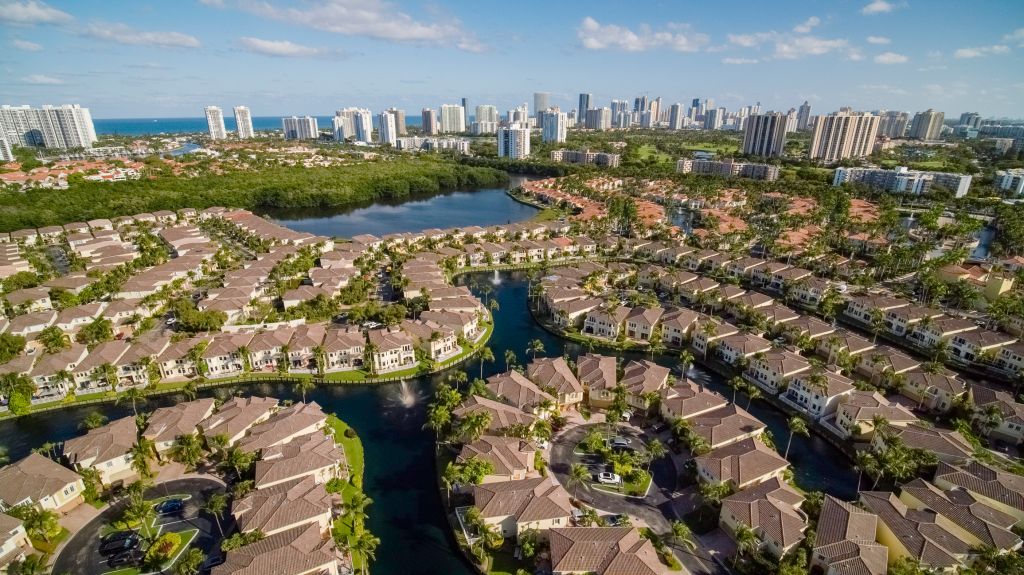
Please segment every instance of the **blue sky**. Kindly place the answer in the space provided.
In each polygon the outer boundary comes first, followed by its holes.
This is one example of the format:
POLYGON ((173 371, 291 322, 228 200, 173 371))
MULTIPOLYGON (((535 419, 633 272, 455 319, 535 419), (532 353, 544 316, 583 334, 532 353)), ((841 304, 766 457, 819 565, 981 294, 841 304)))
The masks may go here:
POLYGON ((999 117, 1024 117, 1024 0, 960 0, 702 1, 611 2, 444 0, 401 2, 378 0, 0 0, 0 104, 82 103, 98 118, 200 116, 204 105, 249 105, 254 115, 327 114, 340 107, 357 106, 379 110, 394 104, 415 116, 421 108, 470 98, 470 105, 494 103, 502 110, 532 99, 533 91, 551 91, 552 102, 573 109, 579 92, 592 92, 597 104, 644 94, 672 102, 708 97, 729 108, 760 101, 763 108, 787 110, 809 99, 815 113, 832 111, 843 105, 866 110, 881 108, 915 111, 933 107, 954 116, 966 110, 999 117))

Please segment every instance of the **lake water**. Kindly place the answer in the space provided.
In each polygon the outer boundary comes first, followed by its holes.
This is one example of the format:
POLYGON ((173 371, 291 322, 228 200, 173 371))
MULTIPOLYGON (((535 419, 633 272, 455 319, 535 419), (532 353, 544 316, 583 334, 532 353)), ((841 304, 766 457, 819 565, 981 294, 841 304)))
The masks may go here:
POLYGON ((368 233, 379 237, 391 233, 420 231, 425 229, 499 225, 523 221, 535 215, 538 210, 511 198, 505 191, 521 184, 526 178, 512 175, 507 188, 493 188, 470 191, 456 191, 413 200, 383 202, 326 213, 322 210, 263 210, 258 213, 292 229, 324 236, 345 237, 368 233))
MULTIPOLYGON (((450 534, 436 481, 432 435, 422 429, 426 415, 426 405, 441 376, 412 379, 406 383, 371 386, 352 385, 321 387, 307 396, 352 425, 363 440, 366 457, 365 492, 373 499, 368 526, 381 540, 373 570, 377 575, 470 575, 473 571, 463 558, 450 534)), ((305 218, 277 216, 293 229, 334 236, 349 236, 361 233, 383 234, 437 227, 496 224, 525 219, 536 211, 509 198, 502 189, 457 192, 398 205, 377 204, 331 215, 318 214, 305 218)), ((525 308, 529 282, 523 272, 465 274, 456 280, 482 294, 482 286, 490 286, 500 306, 490 345, 498 361, 484 365, 484 377, 504 370, 504 351, 511 348, 525 362, 527 343, 535 338, 543 341, 546 356, 568 355, 574 358, 585 351, 540 329, 525 308)), ((99 411, 112 419, 132 414, 129 405, 102 404, 0 421, 0 444, 7 448, 12 459, 19 459, 46 441, 60 442, 81 434, 80 423, 91 411, 99 411)), ((848 500, 856 497, 856 474, 847 458, 827 442, 812 434, 810 438, 795 436, 790 454, 796 480, 803 489, 820 490, 848 500)), ((297 401, 301 397, 287 384, 264 383, 205 391, 204 395, 264 395, 297 401)), ((764 402, 755 401, 749 411, 766 423, 781 448, 788 437, 785 416, 764 402)), ((732 394, 721 377, 696 367, 689 375, 728 397, 732 394)), ((185 400, 180 396, 165 396, 149 400, 139 408, 147 410, 185 400)), ((479 376, 479 363, 464 366, 471 378, 479 376)), ((658 362, 675 368, 676 360, 665 356, 658 362)), ((642 357, 637 354, 624 354, 624 360, 642 357)))

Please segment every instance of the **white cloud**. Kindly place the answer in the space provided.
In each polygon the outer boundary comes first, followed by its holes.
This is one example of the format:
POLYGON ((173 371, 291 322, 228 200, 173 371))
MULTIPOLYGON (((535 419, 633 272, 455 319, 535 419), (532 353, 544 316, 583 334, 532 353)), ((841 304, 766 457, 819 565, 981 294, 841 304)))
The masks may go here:
POLYGON ((27 84, 42 85, 57 85, 64 84, 64 81, 58 78, 41 74, 34 74, 21 78, 22 82, 27 84))
POLYGON ((775 33, 762 32, 764 33, 744 34, 728 34, 727 38, 729 42, 743 47, 754 47, 762 43, 771 39, 775 33))
POLYGON ((893 4, 885 0, 874 0, 862 8, 861 12, 866 15, 871 15, 891 12, 895 7, 893 4))
POLYGON ((974 47, 960 48, 954 52, 954 58, 961 59, 967 59, 976 58, 992 54, 1004 54, 1009 52, 1010 48, 1005 45, 992 45, 990 46, 974 47))
POLYGON ((465 30, 457 19, 446 17, 436 22, 419 21, 385 0, 322 0, 305 4, 301 7, 278 7, 266 2, 254 0, 241 0, 240 5, 244 10, 266 18, 338 34, 404 42, 414 42, 455 47, 469 52, 482 52, 486 47, 470 32, 465 30))
POLYGON ((74 20, 71 15, 37 0, 29 0, 22 2, 7 0, 0 0, 0 22, 26 25, 41 24, 60 24, 74 20))
POLYGON ((892 52, 885 52, 874 56, 874 62, 887 65, 906 63, 909 59, 907 56, 892 52))
POLYGON ((1015 43, 1020 47, 1024 47, 1024 28, 1018 28, 1011 33, 1004 36, 1003 41, 1015 43))
POLYGON ((199 0, 200 3, 204 5, 219 8, 224 8, 225 4, 224 0, 199 0))
POLYGON ((917 68, 917 71, 922 72, 926 72, 946 70, 948 66, 939 64, 940 65, 930 65, 917 68))
POLYGON ((92 23, 85 29, 85 34, 97 39, 130 45, 144 45, 168 48, 198 48, 201 44, 197 38, 183 33, 170 31, 157 31, 151 32, 139 31, 120 23, 92 23))
POLYGON ((804 22, 794 27, 793 31, 798 33, 805 34, 810 32, 815 27, 821 25, 821 20, 816 16, 811 16, 804 22))
POLYGON ((241 46, 248 51, 268 56, 283 57, 314 57, 326 55, 328 51, 324 49, 307 46, 284 40, 268 40, 250 37, 241 37, 238 42, 241 46))
POLYGON ((612 24, 603 25, 589 16, 584 18, 578 31, 578 37, 583 47, 592 50, 615 49, 631 52, 637 52, 660 48, 668 48, 682 52, 696 52, 709 43, 710 39, 708 35, 692 31, 688 24, 669 23, 663 31, 652 30, 649 26, 643 25, 635 32, 629 28, 612 24))
POLYGON ((723 64, 736 65, 755 64, 759 62, 759 59, 744 58, 740 58, 729 57, 721 59, 723 64))
POLYGON ((867 36, 867 42, 871 44, 882 45, 891 43, 891 39, 887 37, 879 36, 867 36))
POLYGON ((27 51, 34 52, 41 51, 43 47, 39 44, 34 42, 18 39, 15 39, 11 41, 11 45, 15 48, 23 51, 27 51))
POLYGON ((781 59, 796 59, 808 56, 821 55, 833 52, 844 52, 849 60, 858 60, 862 58, 857 50, 849 45, 848 41, 844 39, 831 39, 810 35, 801 35, 771 31, 748 34, 728 34, 727 38, 731 44, 747 48, 754 48, 759 47, 763 44, 772 44, 774 49, 772 58, 781 59))

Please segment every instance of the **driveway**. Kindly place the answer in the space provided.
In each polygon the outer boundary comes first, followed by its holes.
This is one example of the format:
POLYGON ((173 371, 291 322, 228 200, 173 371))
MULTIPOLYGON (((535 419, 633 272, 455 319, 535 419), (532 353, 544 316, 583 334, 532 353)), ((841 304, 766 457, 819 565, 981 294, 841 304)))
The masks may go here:
MULTIPOLYGON (((186 501, 183 513, 179 516, 157 518, 156 524, 160 532, 177 532, 193 529, 200 531, 190 546, 199 548, 206 554, 218 547, 221 537, 212 517, 200 511, 210 495, 224 491, 225 485, 217 480, 206 478, 190 478, 164 482, 148 489, 145 494, 147 500, 178 494, 188 494, 192 497, 186 501)), ((110 571, 105 558, 98 553, 98 544, 103 527, 118 517, 123 509, 125 502, 121 500, 111 505, 86 525, 68 541, 54 563, 51 572, 57 575, 71 574, 80 575, 101 575, 110 571)), ((229 525, 224 525, 226 531, 229 525)))
MULTIPOLYGON (((575 492, 578 499, 597 509, 636 518, 659 534, 669 532, 672 520, 678 519, 672 502, 676 492, 678 474, 670 457, 665 457, 651 464, 652 484, 645 498, 622 496, 588 487, 582 486, 575 492)), ((604 428, 604 424, 590 424, 572 427, 555 437, 552 443, 549 468, 561 484, 567 486, 570 467, 574 459, 573 450, 585 437, 590 428, 597 426, 604 428)), ((699 575, 716 575, 726 573, 711 560, 707 549, 697 540, 698 548, 692 553, 687 549, 675 549, 677 557, 690 572, 699 575)), ((655 437, 635 427, 620 425, 616 431, 618 435, 639 438, 646 444, 655 437)))

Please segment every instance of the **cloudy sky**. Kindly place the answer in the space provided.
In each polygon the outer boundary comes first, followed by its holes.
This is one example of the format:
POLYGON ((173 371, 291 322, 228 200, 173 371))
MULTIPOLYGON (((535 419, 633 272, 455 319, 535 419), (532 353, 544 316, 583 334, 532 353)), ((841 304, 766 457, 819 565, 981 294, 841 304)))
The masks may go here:
POLYGON ((607 2, 447 0, 405 1, 369 0, 0 0, 0 104, 82 103, 98 118, 201 116, 203 105, 248 105, 255 115, 328 114, 340 107, 403 107, 415 116, 420 108, 470 98, 470 104, 493 103, 503 110, 531 99, 533 91, 550 91, 554 103, 573 109, 579 92, 592 92, 597 103, 644 94, 672 102, 708 97, 729 108, 760 101, 763 107, 785 110, 809 99, 816 114, 839 108, 921 110, 932 106, 954 116, 966 110, 997 117, 1024 117, 1024 0, 833 0, 607 2))

